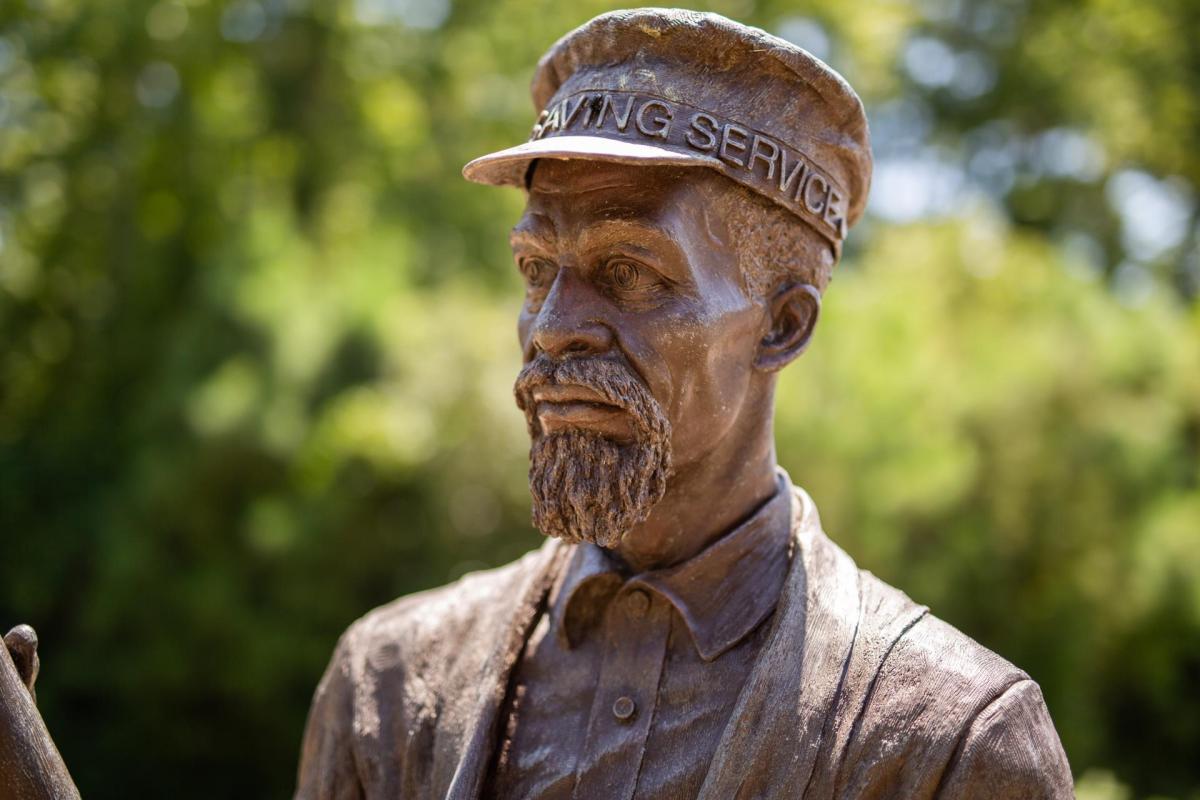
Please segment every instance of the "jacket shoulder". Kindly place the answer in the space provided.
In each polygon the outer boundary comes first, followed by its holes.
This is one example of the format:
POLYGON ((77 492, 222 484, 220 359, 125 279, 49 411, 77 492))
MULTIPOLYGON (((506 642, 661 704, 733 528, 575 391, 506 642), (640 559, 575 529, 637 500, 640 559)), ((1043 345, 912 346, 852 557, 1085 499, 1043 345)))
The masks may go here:
POLYGON ((544 548, 503 567, 470 574, 446 586, 400 598, 366 614, 344 632, 313 698, 303 741, 296 796, 301 800, 339 800, 369 796, 434 797, 445 792, 418 793, 414 787, 429 787, 452 771, 460 744, 470 732, 462 728, 485 685, 487 659, 496 651, 530 586, 546 569, 545 555, 554 554, 544 548))
POLYGON ((870 640, 885 630, 891 633, 887 651, 881 659, 878 680, 944 698, 977 696, 992 699, 1016 682, 1029 679, 1028 675, 1010 662, 910 600, 903 592, 887 584, 869 572, 862 571, 860 580, 861 612, 859 639, 870 640))
POLYGON ((970 796, 974 786, 985 796, 1006 797, 1007 786, 1015 787, 1013 797, 1058 797, 1071 780, 1066 759, 1037 684, 1024 671, 910 600, 903 593, 864 571, 860 577, 861 614, 858 640, 870 651, 875 632, 891 629, 890 641, 875 641, 877 669, 861 687, 846 687, 861 698, 855 731, 843 761, 842 784, 846 789, 882 780, 904 787, 906 796, 970 796), (994 775, 1009 775, 1007 785, 994 782, 994 775), (902 625, 897 626, 896 614, 901 613, 902 625), (960 787, 951 791, 946 782, 960 787))
POLYGON ((1063 800, 1074 797, 1072 776, 1068 762, 1037 684, 1031 680, 1022 680, 1014 684, 978 714, 962 737, 954 756, 941 782, 939 797, 943 800, 1063 800))
POLYGON ((534 550, 507 565, 470 573, 449 584, 404 596, 372 610, 351 624, 343 635, 338 650, 351 661, 378 661, 381 656, 389 662, 402 655, 433 654, 448 647, 454 647, 469 639, 474 630, 487 629, 499 614, 511 611, 522 589, 540 567, 542 550, 534 550))

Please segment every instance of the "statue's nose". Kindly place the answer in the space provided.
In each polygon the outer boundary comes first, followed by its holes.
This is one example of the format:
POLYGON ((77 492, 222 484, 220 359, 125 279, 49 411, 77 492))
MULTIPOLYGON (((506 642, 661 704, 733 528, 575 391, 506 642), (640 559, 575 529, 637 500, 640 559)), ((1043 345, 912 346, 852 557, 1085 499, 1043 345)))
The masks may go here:
POLYGON ((535 320, 532 335, 532 343, 535 349, 555 359, 596 355, 607 351, 612 345, 612 332, 597 316, 594 289, 568 269, 561 269, 556 277, 553 285, 535 320))

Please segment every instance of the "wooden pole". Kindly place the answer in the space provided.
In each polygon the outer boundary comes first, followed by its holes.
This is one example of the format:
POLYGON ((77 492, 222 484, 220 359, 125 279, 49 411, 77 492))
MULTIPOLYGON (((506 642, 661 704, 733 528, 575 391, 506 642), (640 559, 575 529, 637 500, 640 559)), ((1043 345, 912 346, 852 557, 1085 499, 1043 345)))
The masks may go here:
POLYGON ((23 682, 6 646, 0 643, 0 800, 78 800, 79 794, 59 753, 35 705, 30 691, 23 682))

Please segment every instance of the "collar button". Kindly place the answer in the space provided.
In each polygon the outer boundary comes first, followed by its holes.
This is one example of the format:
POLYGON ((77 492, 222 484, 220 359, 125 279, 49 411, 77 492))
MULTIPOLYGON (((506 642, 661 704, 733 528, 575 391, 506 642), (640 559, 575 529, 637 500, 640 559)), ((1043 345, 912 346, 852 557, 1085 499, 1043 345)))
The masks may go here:
POLYGON ((649 610, 651 603, 650 598, 646 591, 639 589, 634 589, 627 594, 624 600, 624 604, 628 614, 635 619, 643 618, 649 610))
POLYGON ((613 714, 616 719, 623 722, 628 721, 636 714, 636 705, 633 699, 627 696, 620 696, 614 703, 612 709, 613 714))

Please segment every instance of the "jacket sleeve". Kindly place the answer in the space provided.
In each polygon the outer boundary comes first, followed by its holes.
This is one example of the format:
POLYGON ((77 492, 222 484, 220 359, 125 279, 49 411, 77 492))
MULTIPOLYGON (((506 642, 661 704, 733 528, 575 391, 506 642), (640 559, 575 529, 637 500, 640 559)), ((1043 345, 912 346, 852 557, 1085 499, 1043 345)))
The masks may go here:
POLYGON ((342 636, 313 697, 303 738, 295 800, 361 800, 364 795, 357 774, 353 751, 354 683, 352 676, 352 629, 342 636))
POLYGON ((977 715, 967 730, 937 794, 938 800, 1061 800, 1074 798, 1072 778, 1069 765, 1037 684, 1025 678, 1015 683, 977 715))

